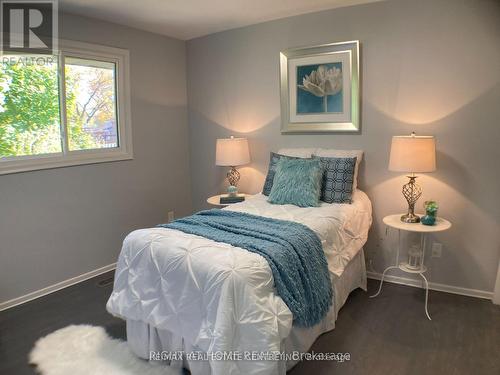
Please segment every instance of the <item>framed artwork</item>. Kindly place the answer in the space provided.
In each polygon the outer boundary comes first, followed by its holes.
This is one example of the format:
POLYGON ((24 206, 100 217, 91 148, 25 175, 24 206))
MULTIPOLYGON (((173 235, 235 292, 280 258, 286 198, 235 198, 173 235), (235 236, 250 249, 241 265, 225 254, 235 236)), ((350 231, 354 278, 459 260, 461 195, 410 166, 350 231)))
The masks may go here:
POLYGON ((288 49, 280 53, 281 105, 281 133, 309 133, 342 132, 356 133, 360 131, 360 100, 359 63, 359 41, 351 41, 300 48, 288 49))

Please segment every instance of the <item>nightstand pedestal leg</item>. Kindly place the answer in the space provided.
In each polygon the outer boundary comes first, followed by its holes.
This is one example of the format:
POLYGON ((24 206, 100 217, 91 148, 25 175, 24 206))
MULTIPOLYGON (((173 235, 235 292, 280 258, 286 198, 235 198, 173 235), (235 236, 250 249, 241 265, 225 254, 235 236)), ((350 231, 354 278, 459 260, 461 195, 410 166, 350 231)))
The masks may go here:
POLYGON ((425 276, 421 273, 418 274, 423 278, 425 285, 425 311, 426 315, 429 320, 432 320, 429 314, 428 309, 428 299, 429 287, 428 282, 425 276))
POLYGON ((379 295, 381 291, 384 279, 386 272, 392 269, 396 269, 400 267, 396 266, 389 266, 391 267, 387 267, 384 271, 381 278, 379 288, 376 294, 369 296, 369 298, 373 298, 379 295))

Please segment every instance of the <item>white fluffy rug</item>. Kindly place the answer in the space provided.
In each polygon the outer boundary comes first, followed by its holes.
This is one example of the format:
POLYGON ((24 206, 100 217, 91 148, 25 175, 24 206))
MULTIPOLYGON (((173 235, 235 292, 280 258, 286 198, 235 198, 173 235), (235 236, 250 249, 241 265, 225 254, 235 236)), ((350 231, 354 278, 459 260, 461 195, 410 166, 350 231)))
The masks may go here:
POLYGON ((126 342, 110 338, 102 327, 83 325, 72 325, 54 332, 38 340, 29 357, 30 364, 36 365, 39 372, 44 375, 178 375, 181 371, 162 365, 154 365, 135 356, 128 347, 126 342))

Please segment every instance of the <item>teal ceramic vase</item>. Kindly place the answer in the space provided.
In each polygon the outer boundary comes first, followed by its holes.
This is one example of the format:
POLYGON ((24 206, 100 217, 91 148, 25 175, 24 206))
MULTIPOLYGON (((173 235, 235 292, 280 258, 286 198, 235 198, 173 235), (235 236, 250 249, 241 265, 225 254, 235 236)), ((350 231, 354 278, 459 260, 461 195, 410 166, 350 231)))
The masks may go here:
POLYGON ((424 206, 426 214, 422 217, 421 218, 421 223, 424 225, 428 225, 430 226, 435 225, 437 214, 438 207, 437 202, 433 201, 425 201, 424 206))

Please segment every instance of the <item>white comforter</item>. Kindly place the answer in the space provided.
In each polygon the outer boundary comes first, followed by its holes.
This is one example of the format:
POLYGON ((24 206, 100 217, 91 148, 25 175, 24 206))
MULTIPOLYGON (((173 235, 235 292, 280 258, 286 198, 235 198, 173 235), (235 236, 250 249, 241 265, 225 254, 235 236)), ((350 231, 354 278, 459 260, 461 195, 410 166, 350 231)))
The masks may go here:
MULTIPOLYGON (((110 313, 125 319, 142 321, 156 328, 168 330, 183 338, 197 350, 204 352, 262 352, 279 351, 281 341, 289 334, 292 324, 292 314, 284 302, 275 292, 272 273, 265 259, 261 256, 233 246, 170 229, 153 228, 134 231, 126 237, 118 262, 113 292, 106 306, 110 313)), ((366 241, 371 221, 371 205, 367 196, 358 190, 351 205, 329 204, 323 203, 320 207, 302 208, 291 205, 270 205, 265 196, 258 194, 241 203, 225 208, 231 210, 298 222, 307 225, 321 238, 331 273, 341 275, 345 265, 356 255, 366 241)), ((211 360, 210 365, 213 374, 272 374, 278 372, 277 361, 229 361, 211 360)))

